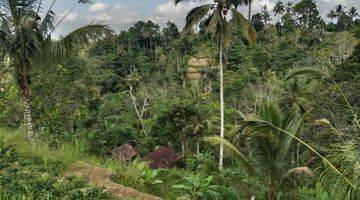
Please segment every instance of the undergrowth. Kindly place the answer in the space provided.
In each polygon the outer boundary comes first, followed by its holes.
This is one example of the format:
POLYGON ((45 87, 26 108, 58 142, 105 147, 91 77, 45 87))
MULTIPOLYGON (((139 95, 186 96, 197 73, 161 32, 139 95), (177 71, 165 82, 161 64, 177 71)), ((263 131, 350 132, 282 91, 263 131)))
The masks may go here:
POLYGON ((76 140, 71 143, 57 143, 51 142, 44 140, 39 140, 36 145, 29 143, 27 138, 25 132, 21 130, 14 130, 0 129, 0 136, 6 145, 14 147, 18 153, 25 157, 35 159, 41 160, 45 165, 52 164, 63 170, 73 163, 77 161, 85 160, 88 162, 97 162, 95 157, 90 156, 87 152, 88 148, 85 142, 80 140, 76 140))
MULTIPOLYGON (((0 140, 0 199, 5 200, 19 199, 28 200, 57 199, 68 199, 85 200, 94 199, 99 200, 104 199, 113 199, 110 195, 98 188, 93 187, 87 184, 79 178, 75 177, 61 178, 61 168, 57 167, 56 163, 53 163, 51 158, 46 162, 42 159, 35 157, 36 156, 27 157, 28 154, 35 153, 40 154, 39 150, 50 150, 45 147, 38 147, 33 149, 26 145, 14 148, 15 142, 10 145, 6 144, 6 142, 10 142, 10 139, 18 138, 17 145, 21 142, 21 133, 15 131, 13 136, 5 135, 3 129, 0 135, 8 137, 0 140), (23 154, 26 150, 31 150, 25 155, 23 154)), ((70 159, 71 156, 65 154, 75 155, 66 150, 63 154, 56 154, 54 150, 49 152, 42 152, 48 156, 56 155, 62 158, 70 159)))

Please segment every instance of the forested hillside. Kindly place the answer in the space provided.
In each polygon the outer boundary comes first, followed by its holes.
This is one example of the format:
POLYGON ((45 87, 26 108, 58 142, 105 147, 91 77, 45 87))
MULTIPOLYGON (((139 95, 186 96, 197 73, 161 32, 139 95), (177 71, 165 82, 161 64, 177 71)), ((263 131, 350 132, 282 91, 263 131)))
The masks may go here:
MULTIPOLYGON (((164 199, 319 199, 359 200, 360 192, 360 19, 357 9, 335 5, 326 18, 321 18, 315 0, 305 0, 295 3, 278 1, 272 11, 264 6, 248 20, 246 14, 241 15, 236 8, 248 5, 250 1, 217 0, 205 2, 188 13, 185 28, 170 22, 163 28, 151 21, 139 21, 126 31, 111 30, 107 25, 92 23, 57 39, 50 36, 56 26, 52 11, 38 16, 37 0, 8 0, 0 2, 0 153, 0 199, 112 199, 111 194, 89 185, 77 176, 58 180, 71 165, 80 161, 113 171, 112 181, 164 199)), ((184 1, 174 0, 177 5, 184 1)))

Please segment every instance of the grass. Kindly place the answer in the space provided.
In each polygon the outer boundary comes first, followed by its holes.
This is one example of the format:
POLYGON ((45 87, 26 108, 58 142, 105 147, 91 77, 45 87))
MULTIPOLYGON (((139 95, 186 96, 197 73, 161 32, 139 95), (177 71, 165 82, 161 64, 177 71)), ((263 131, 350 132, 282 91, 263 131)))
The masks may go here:
POLYGON ((64 171, 67 167, 76 162, 83 162, 89 164, 95 165, 101 167, 105 167, 110 170, 116 172, 121 171, 132 170, 129 166, 120 161, 106 158, 93 156, 88 153, 88 147, 85 141, 77 140, 71 143, 65 143, 51 144, 47 141, 43 140, 38 141, 36 145, 31 144, 28 140, 25 131, 21 130, 15 130, 0 128, 0 141, 2 141, 7 145, 12 147, 17 150, 15 151, 24 157, 40 160, 45 164, 55 164, 64 171))
POLYGON ((12 146, 16 149, 17 152, 25 157, 36 159, 41 159, 45 164, 49 163, 53 163, 59 165, 62 169, 66 169, 70 165, 76 161, 85 161, 95 163, 99 163, 98 159, 92 156, 87 153, 87 146, 85 142, 80 140, 77 140, 72 143, 50 144, 46 141, 39 140, 36 145, 29 143, 24 130, 11 130, 2 128, 0 131, 0 138, 2 138, 5 144, 12 146))
MULTIPOLYGON (((137 189, 141 188, 143 192, 145 185, 156 182, 156 176, 155 171, 149 169, 147 165, 143 162, 137 161, 139 162, 129 165, 125 164, 120 161, 107 158, 91 156, 88 152, 88 147, 85 141, 77 140, 71 143, 50 143, 45 140, 39 140, 35 146, 28 141, 25 131, 21 130, 13 130, 0 128, 0 139, 5 145, 9 147, 21 157, 35 162, 34 166, 40 166, 48 168, 53 171, 53 176, 60 176, 65 173, 68 168, 75 163, 80 162, 106 168, 120 176, 123 181, 116 181, 119 183, 137 189)), ((31 184, 31 182, 29 187, 26 183, 24 187, 29 189, 21 190, 20 195, 25 194, 26 198, 16 196, 16 192, 11 192, 8 194, 0 189, 0 199, 37 199, 32 194, 39 195, 35 189, 37 183, 31 184)), ((24 182, 17 174, 8 174, 12 179, 24 182)), ((44 193, 49 193, 46 189, 44 193)), ((0 151, 2 147, 0 143, 0 151)), ((1 161, 0 163, 0 171, 1 169, 1 161)), ((35 171, 31 173, 37 174, 35 171)), ((99 198, 91 198, 95 200, 99 198)), ((11 165, 9 169, 13 168, 11 165)), ((35 179, 36 181, 36 177, 31 177, 35 179)), ((145 191, 149 194, 148 190, 145 191)), ((11 187, 13 187, 11 182, 11 187)))
MULTIPOLYGON (((37 145, 33 145, 28 142, 25 132, 22 130, 18 130, 0 129, 0 136, 6 145, 12 146, 18 154, 25 158, 36 159, 39 165, 52 168, 57 170, 59 174, 63 173, 68 167, 74 163, 79 161, 109 169, 114 175, 111 177, 114 182, 136 189, 142 192, 154 195, 159 196, 165 199, 171 199, 185 195, 182 191, 171 188, 174 185, 178 185, 183 183, 183 179, 189 172, 184 169, 179 168, 158 170, 151 170, 146 163, 140 160, 136 160, 130 163, 124 163, 117 160, 92 156, 87 153, 88 149, 86 143, 82 141, 75 141, 72 143, 68 143, 50 144, 46 141, 38 141, 37 145)), ((31 197, 30 192, 27 196, 31 197)))
POLYGON ((21 131, 12 131, 2 129, 0 133, 3 139, 0 139, 0 199, 6 200, 19 199, 30 200, 55 199, 71 199, 86 200, 91 199, 102 200, 113 199, 111 196, 100 189, 89 185, 82 180, 76 177, 71 177, 63 178, 61 175, 62 169, 56 164, 61 162, 61 158, 67 159, 66 162, 70 162, 75 158, 82 155, 81 150, 77 147, 63 146, 58 151, 51 149, 48 145, 42 146, 32 146, 26 143, 26 140, 23 140, 23 135, 21 131), (36 156, 60 156, 55 159, 38 157, 36 156), (37 155, 31 155, 32 152, 37 155))
POLYGON ((179 184, 183 181, 183 178, 186 173, 185 170, 176 168, 172 169, 168 169, 154 170, 150 169, 147 163, 140 160, 135 160, 131 163, 125 164, 116 160, 109 160, 106 164, 107 168, 114 172, 114 176, 111 178, 114 182, 130 187, 134 188, 142 192, 158 196, 164 199, 177 199, 174 197, 179 197, 183 195, 181 192, 172 188, 172 185, 179 184))

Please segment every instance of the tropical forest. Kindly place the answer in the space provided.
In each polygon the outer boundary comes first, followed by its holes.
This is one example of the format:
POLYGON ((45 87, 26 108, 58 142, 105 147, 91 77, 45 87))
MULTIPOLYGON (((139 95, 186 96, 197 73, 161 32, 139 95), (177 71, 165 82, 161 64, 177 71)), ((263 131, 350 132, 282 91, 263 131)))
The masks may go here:
POLYGON ((360 9, 360 1, 355 0, 132 0, 0 0, 0 200, 226 200, 360 200, 360 9))

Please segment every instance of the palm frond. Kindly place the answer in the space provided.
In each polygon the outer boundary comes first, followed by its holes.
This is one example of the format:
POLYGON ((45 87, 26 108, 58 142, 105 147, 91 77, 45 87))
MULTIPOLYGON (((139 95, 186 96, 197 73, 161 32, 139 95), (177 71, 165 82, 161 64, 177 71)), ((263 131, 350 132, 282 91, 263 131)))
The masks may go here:
MULTIPOLYGON (((301 153, 297 159, 297 163, 298 161, 299 165, 306 166, 308 165, 309 161, 312 161, 315 155, 314 154, 311 150, 307 149, 306 149, 302 152, 301 153)), ((318 149, 321 148, 317 146, 314 148, 318 149)), ((312 144, 313 148, 316 144, 312 144)))
POLYGON ((49 31, 54 28, 54 23, 56 16, 56 14, 51 10, 49 10, 42 21, 40 25, 40 29, 43 33, 45 35, 49 31))
POLYGON ((235 137, 235 135, 239 133, 242 129, 242 126, 238 125, 234 125, 236 126, 232 126, 231 129, 225 132, 226 137, 231 138, 235 137))
POLYGON ((11 43, 9 43, 8 54, 10 56, 16 57, 22 59, 22 65, 30 64, 33 60, 32 57, 37 54, 40 50, 39 42, 41 39, 41 35, 36 33, 38 31, 36 19, 31 16, 26 15, 21 18, 22 19, 18 22, 17 29, 17 30, 12 37, 11 43))
MULTIPOLYGON (((301 117, 298 113, 293 111, 287 116, 284 118, 288 121, 284 122, 285 125, 284 130, 285 130, 291 133, 294 133, 294 135, 298 136, 300 132, 301 128, 302 121, 303 121, 301 117)), ((285 135, 281 136, 281 143, 279 151, 277 156, 277 160, 280 162, 281 162, 285 159, 289 152, 291 148, 293 141, 294 138, 289 135, 285 135)))
POLYGON ((210 32, 214 32, 216 31, 218 26, 219 26, 219 21, 220 23, 221 18, 220 14, 218 10, 217 10, 213 12, 213 14, 208 17, 205 22, 206 31, 210 32))
POLYGON ((231 21, 232 22, 236 24, 240 27, 242 35, 247 41, 251 43, 256 41, 257 35, 256 37, 256 32, 255 30, 248 20, 239 12, 236 9, 232 8, 231 7, 232 15, 233 15, 231 21))
MULTIPOLYGON (((175 5, 179 4, 179 3, 183 2, 196 1, 196 0, 174 0, 175 5)), ((204 0, 197 0, 199 2, 203 1, 204 2, 206 1, 204 0)))
POLYGON ((227 0, 227 2, 231 5, 232 5, 236 8, 239 6, 243 5, 247 5, 253 0, 227 0))
POLYGON ((236 110, 236 112, 239 116, 239 118, 243 120, 247 120, 248 118, 244 113, 238 110, 236 110))
POLYGON ((335 174, 331 167, 325 166, 324 170, 321 174, 320 180, 324 185, 328 185, 330 188, 330 194, 333 199, 345 199, 354 200, 359 198, 360 192, 360 175, 359 177, 360 169, 360 160, 359 147, 357 143, 344 145, 343 144, 336 146, 333 150, 329 158, 334 165, 341 170, 341 171, 345 176, 350 177, 352 183, 354 183, 354 186, 349 185, 342 177, 337 176, 337 172, 335 174))
POLYGON ((353 117, 355 123, 358 127, 360 130, 360 123, 357 117, 357 113, 354 110, 348 99, 345 94, 341 88, 331 77, 330 73, 327 71, 325 71, 315 67, 303 67, 305 68, 300 68, 293 70, 290 72, 288 74, 285 79, 285 81, 286 81, 297 76, 304 75, 308 77, 317 78, 322 78, 329 79, 333 82, 336 87, 340 92, 342 96, 346 102, 348 109, 350 110, 353 117))
POLYGON ((39 14, 40 10, 42 6, 43 0, 40 0, 37 7, 36 13, 39 14))
POLYGON ((55 26, 54 25, 47 37, 48 38, 50 38, 52 34, 60 25, 69 14, 75 9, 77 5, 82 4, 86 4, 92 2, 89 0, 78 0, 77 3, 74 4, 62 17, 55 26))
POLYGON ((98 41, 104 39, 114 39, 114 35, 112 30, 107 26, 102 24, 89 24, 74 31, 70 33, 66 36, 53 44, 50 50, 52 58, 55 60, 60 58, 61 59, 62 59, 70 54, 75 48, 79 46, 86 47, 93 44, 98 41))
POLYGON ((9 17, 14 24, 14 25, 18 25, 18 24, 23 16, 28 15, 31 13, 34 16, 36 16, 36 12, 34 10, 38 1, 39 0, 6 0, 8 1, 3 1, 1 2, 3 7, 5 7, 5 9, 9 11, 8 14, 9 17))
POLYGON ((283 117, 281 112, 280 111, 280 110, 276 104, 271 102, 268 102, 261 106, 259 115, 260 119, 271 123, 272 124, 279 127, 282 125, 283 117))
POLYGON ((91 3, 91 1, 89 0, 78 0, 79 5, 80 3, 84 4, 91 3))
POLYGON ((212 9, 213 5, 209 4, 204 4, 206 5, 199 6, 192 9, 188 14, 186 18, 186 23, 184 28, 182 34, 185 35, 193 31, 194 26, 207 16, 210 10, 212 9))
POLYGON ((251 152, 252 158, 256 161, 257 165, 257 169, 264 177, 264 179, 269 179, 267 180, 275 179, 279 179, 280 176, 281 178, 281 168, 280 166, 284 163, 276 162, 277 152, 278 141, 277 138, 270 134, 257 134, 251 136, 250 144, 251 146, 251 152))
POLYGON ((295 69, 289 72, 285 79, 285 81, 286 81, 297 76, 301 76, 301 75, 314 78, 329 78, 330 76, 329 74, 322 70, 318 68, 314 67, 305 67, 301 68, 295 69))
POLYGON ((228 22, 224 21, 222 24, 222 37, 223 45, 225 48, 229 48, 231 44, 232 39, 232 35, 230 26, 228 22))
POLYGON ((346 143, 343 137, 342 136, 343 134, 336 128, 332 125, 330 121, 324 118, 323 119, 315 120, 314 123, 316 125, 325 125, 329 127, 333 133, 334 133, 341 139, 344 144, 346 144, 346 143))
POLYGON ((247 174, 248 173, 252 175, 255 174, 255 169, 254 167, 248 159, 232 144, 227 140, 218 136, 213 136, 211 137, 205 137, 203 140, 208 143, 212 145, 218 145, 223 144, 226 151, 226 153, 231 154, 237 156, 243 165, 247 170, 247 174))
POLYGON ((11 33, 11 29, 10 27, 11 21, 5 14, 1 13, 0 14, 0 21, 1 19, 0 23, 1 25, 0 30, 2 30, 4 32, 9 33, 7 34, 11 33))
POLYGON ((8 46, 10 38, 8 38, 8 34, 0 29, 0 50, 7 51, 8 46))
POLYGON ((347 184, 351 187, 355 188, 355 186, 349 178, 340 171, 327 159, 312 147, 304 141, 299 138, 295 135, 279 127, 275 126, 269 122, 262 120, 250 120, 244 122, 244 126, 250 129, 252 132, 257 133, 264 133, 269 131, 270 130, 278 131, 281 133, 286 134, 292 137, 300 143, 310 150, 324 161, 324 164, 330 167, 339 177, 340 178, 347 184))

